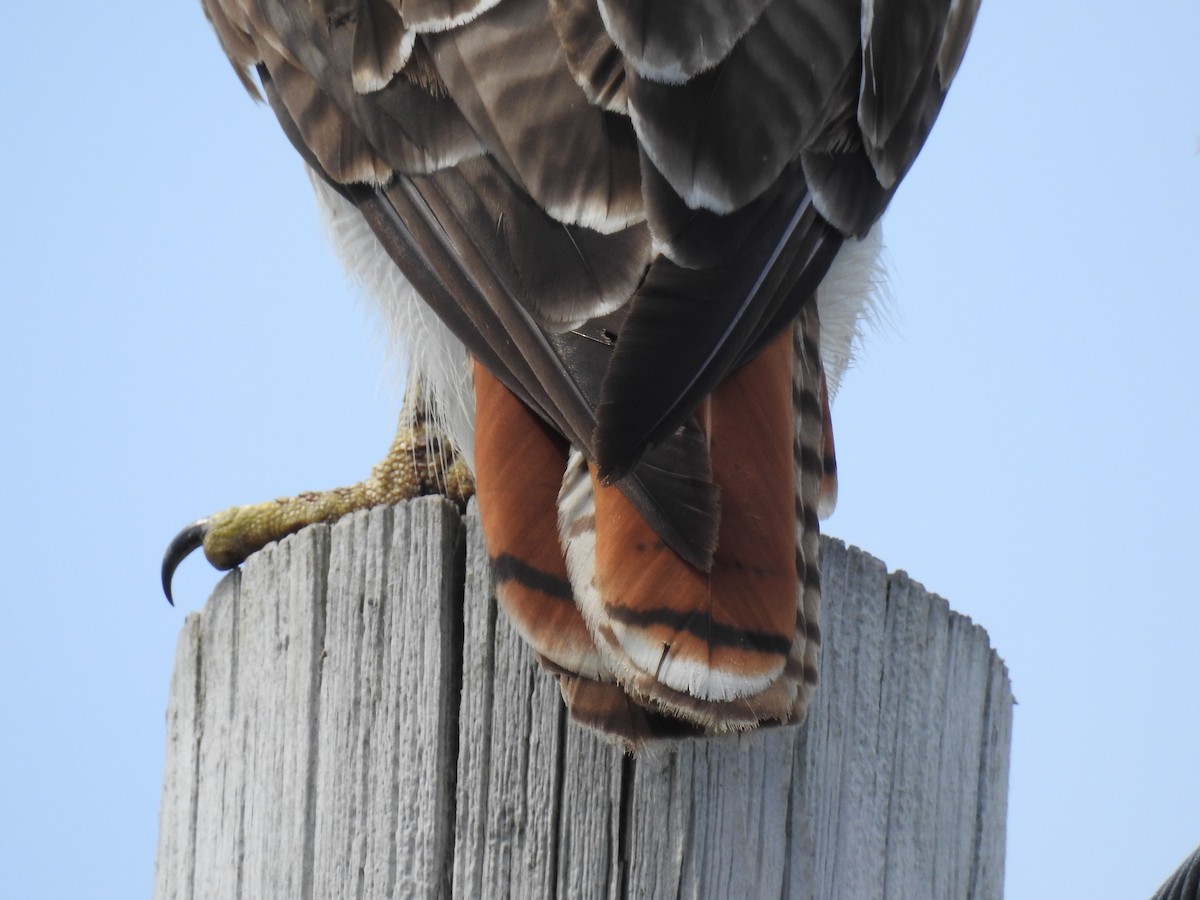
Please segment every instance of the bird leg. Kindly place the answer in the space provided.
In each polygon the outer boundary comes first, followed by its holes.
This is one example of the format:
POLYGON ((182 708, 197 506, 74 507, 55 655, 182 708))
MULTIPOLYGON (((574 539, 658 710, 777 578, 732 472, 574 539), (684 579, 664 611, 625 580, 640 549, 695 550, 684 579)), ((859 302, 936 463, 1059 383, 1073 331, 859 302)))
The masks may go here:
POLYGON ((171 601, 171 577, 181 561, 195 549, 202 547, 209 562, 218 569, 232 569, 262 547, 314 523, 331 523, 352 512, 420 496, 441 494, 463 507, 474 492, 473 476, 465 462, 455 452, 447 439, 428 421, 428 408, 419 386, 413 383, 406 393, 397 433, 385 457, 373 467, 370 476, 357 484, 319 492, 307 492, 258 504, 232 507, 189 525, 170 543, 162 564, 163 590, 171 601))

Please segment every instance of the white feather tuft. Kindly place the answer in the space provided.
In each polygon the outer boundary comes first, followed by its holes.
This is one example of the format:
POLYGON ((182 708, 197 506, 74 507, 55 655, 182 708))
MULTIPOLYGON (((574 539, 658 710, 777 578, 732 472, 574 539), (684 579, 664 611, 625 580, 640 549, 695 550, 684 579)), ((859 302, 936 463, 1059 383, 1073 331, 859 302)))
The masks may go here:
POLYGON ((379 307, 387 324, 392 348, 402 365, 407 362, 407 374, 423 386, 431 423, 449 438, 455 448, 473 468, 474 400, 468 355, 462 344, 420 298, 414 288, 406 280, 355 207, 310 170, 323 222, 341 263, 363 290, 379 307))
POLYGON ((886 315, 890 302, 886 279, 886 271, 882 258, 883 246, 881 225, 877 222, 862 240, 847 239, 838 253, 828 273, 816 292, 821 332, 820 350, 831 399, 836 393, 846 370, 853 361, 867 331, 886 315))
MULTIPOLYGON (((571 448, 557 503, 559 534, 576 603, 594 636, 599 623, 605 620, 602 601, 595 580, 595 557, 596 535, 594 528, 595 505, 591 479, 586 461, 578 448, 571 448), (582 524, 590 521, 594 524, 588 526, 582 524)), ((604 646, 600 640, 598 646, 604 646)))

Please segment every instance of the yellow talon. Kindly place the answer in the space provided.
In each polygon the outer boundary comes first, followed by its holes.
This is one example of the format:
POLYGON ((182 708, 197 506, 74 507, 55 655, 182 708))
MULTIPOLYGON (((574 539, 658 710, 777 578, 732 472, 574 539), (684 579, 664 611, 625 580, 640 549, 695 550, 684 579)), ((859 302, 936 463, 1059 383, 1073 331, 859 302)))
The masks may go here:
POLYGON ((475 491, 471 470, 438 432, 428 426, 425 405, 418 388, 407 393, 397 433, 385 458, 374 466, 368 478, 354 485, 320 492, 305 492, 291 497, 250 505, 232 507, 186 527, 171 543, 164 558, 162 574, 164 592, 171 602, 171 577, 181 561, 195 548, 202 547, 209 562, 218 569, 234 568, 256 550, 314 523, 331 523, 352 512, 429 494, 442 494, 463 507, 475 491))

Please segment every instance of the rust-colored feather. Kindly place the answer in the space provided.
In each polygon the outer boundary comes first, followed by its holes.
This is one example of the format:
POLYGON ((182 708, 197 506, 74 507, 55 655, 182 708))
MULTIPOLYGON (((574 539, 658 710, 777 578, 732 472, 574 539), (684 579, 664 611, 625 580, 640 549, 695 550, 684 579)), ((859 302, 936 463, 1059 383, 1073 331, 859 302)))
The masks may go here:
POLYGON ((632 750, 641 750, 651 745, 704 735, 703 727, 681 718, 654 711, 638 702, 616 682, 591 679, 554 665, 543 657, 539 657, 539 661, 545 669, 557 678, 562 695, 572 717, 577 722, 619 741, 632 750))
POLYGON ((800 548, 795 524, 796 446, 791 333, 785 333, 718 387, 702 410, 702 427, 710 439, 714 479, 720 487, 723 512, 712 568, 707 572, 690 565, 667 548, 619 490, 603 485, 574 454, 560 497, 560 535, 566 550, 576 599, 605 658, 627 693, 652 709, 718 731, 795 720, 804 713, 796 699, 809 673, 800 548))
POLYGON ((567 457, 567 444, 479 363, 475 365, 476 421, 476 490, 487 547, 496 582, 497 595, 502 607, 531 647, 559 667, 594 679, 607 672, 574 601, 557 535, 557 498, 567 457))
POLYGON ((796 584, 792 489, 791 342, 787 335, 716 388, 706 406, 715 484, 721 489, 722 519, 712 569, 706 573, 686 564, 658 539, 619 491, 596 484, 597 529, 596 576, 607 623, 636 667, 674 689, 704 700, 735 699, 756 694, 781 674, 794 632, 796 584))

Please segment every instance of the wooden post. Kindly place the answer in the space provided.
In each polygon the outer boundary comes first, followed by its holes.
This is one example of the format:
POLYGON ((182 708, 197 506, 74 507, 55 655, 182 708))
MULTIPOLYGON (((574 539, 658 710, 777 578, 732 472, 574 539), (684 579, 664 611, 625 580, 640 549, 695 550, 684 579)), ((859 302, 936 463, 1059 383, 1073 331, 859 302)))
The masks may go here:
POLYGON ((313 527, 261 552, 221 582, 202 613, 189 616, 182 631, 171 689, 155 898, 169 898, 600 897, 999 898, 1002 892, 1012 695, 1006 671, 984 632, 901 573, 889 575, 880 561, 831 539, 823 543, 824 598, 821 684, 806 726, 685 744, 676 752, 632 759, 567 721, 558 692, 495 607, 476 517, 435 498, 356 514, 331 527, 313 527))

